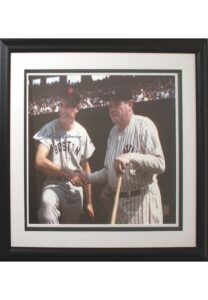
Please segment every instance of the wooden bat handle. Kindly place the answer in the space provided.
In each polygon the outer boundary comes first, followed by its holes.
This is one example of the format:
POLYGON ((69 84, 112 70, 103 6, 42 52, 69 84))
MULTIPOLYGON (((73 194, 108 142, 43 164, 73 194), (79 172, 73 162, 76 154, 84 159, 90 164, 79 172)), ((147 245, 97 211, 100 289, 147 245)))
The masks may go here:
POLYGON ((114 204, 111 218, 111 224, 115 224, 117 212, 118 205, 119 201, 119 197, 121 185, 122 179, 122 175, 119 175, 117 179, 116 192, 114 200, 114 204))

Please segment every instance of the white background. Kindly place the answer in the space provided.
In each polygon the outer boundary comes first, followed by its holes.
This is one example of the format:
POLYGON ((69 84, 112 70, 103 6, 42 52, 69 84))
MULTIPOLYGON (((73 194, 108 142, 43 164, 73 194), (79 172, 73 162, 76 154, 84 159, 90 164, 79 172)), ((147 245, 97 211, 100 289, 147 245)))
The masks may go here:
MULTIPOLYGON (((68 37, 82 38, 86 37, 101 38, 109 37, 160 38, 208 37, 208 27, 207 10, 205 6, 206 0, 190 1, 175 0, 171 1, 164 0, 128 1, 107 0, 103 1, 66 1, 50 2, 37 0, 33 2, 24 0, 14 1, 13 0, 1 1, 0 38, 68 37)), ((130 299, 134 298, 147 299, 205 299, 207 295, 207 278, 208 268, 207 263, 146 263, 108 263, 0 263, 0 288, 1 298, 5 300, 16 299, 92 299, 107 299, 130 299)))
MULTIPOLYGON (((11 206, 11 246, 16 247, 107 247, 195 247, 195 230, 196 226, 195 209, 196 190, 195 185, 196 181, 195 176, 196 172, 195 165, 195 161, 196 155, 195 150, 196 146, 195 125, 195 58, 193 54, 174 54, 170 53, 166 54, 140 53, 68 53, 12 53, 11 58, 11 129, 11 158, 10 162, 11 168, 11 198, 10 202, 11 206), (54 231, 50 232, 38 231, 25 231, 24 220, 24 202, 19 200, 24 198, 24 180, 25 176, 23 167, 25 158, 24 149, 24 70, 34 70, 37 69, 53 69, 105 69, 170 70, 182 70, 182 99, 183 143, 182 147, 183 151, 183 176, 182 180, 183 184, 183 231, 156 231, 110 232, 108 231, 90 232, 54 231)), ((178 145, 177 147, 176 170, 177 172, 176 176, 177 180, 176 187, 176 200, 178 204, 178 145)), ((176 116, 178 112, 178 99, 176 99, 176 116)), ((178 97, 178 92, 176 89, 176 94, 178 97)), ((178 135, 176 139, 178 143, 178 135)))

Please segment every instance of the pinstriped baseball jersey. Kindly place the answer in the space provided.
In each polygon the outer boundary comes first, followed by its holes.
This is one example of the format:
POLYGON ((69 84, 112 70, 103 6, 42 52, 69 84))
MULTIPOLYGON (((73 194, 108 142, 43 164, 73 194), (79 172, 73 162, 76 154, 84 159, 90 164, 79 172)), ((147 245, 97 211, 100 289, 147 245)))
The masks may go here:
POLYGON ((157 174, 162 173, 165 167, 165 162, 163 153, 159 138, 157 129, 153 122, 149 118, 141 116, 133 115, 129 124, 125 130, 120 132, 117 125, 113 127, 110 133, 108 141, 106 155, 104 165, 107 171, 108 183, 114 191, 116 187, 116 179, 117 177, 114 168, 114 161, 116 157, 124 153, 130 153, 131 161, 127 167, 122 179, 121 191, 136 190, 149 184, 156 180, 157 174))
POLYGON ((109 136, 105 160, 104 164, 107 176, 109 186, 115 191, 117 178, 114 168, 114 162, 115 158, 124 153, 129 153, 130 163, 127 167, 125 172, 122 176, 121 192, 139 191, 139 195, 120 198, 117 216, 116 223, 131 224, 161 224, 163 220, 162 206, 160 192, 157 182, 157 175, 165 171, 165 161, 156 126, 154 124, 149 118, 137 115, 133 115, 129 124, 124 131, 119 131, 117 124, 112 129, 109 136))

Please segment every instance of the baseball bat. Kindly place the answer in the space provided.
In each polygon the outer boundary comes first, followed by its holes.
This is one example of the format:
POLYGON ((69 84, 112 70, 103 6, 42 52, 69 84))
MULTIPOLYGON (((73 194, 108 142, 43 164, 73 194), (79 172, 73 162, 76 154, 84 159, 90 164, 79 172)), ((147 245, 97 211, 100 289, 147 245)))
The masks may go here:
POLYGON ((114 204, 111 218, 111 224, 115 224, 117 212, 118 205, 119 201, 119 197, 121 185, 122 179, 122 175, 120 174, 117 179, 116 192, 114 200, 114 204))

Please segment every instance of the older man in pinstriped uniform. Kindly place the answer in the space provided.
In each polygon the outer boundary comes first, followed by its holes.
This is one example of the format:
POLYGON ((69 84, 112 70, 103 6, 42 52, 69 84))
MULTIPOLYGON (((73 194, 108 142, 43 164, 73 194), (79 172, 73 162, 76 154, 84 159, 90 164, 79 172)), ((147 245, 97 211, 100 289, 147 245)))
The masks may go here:
POLYGON ((157 176, 165 171, 165 161, 157 129, 155 125, 149 118, 134 114, 133 109, 133 103, 131 93, 128 88, 121 88, 113 91, 109 97, 109 114, 112 121, 115 125, 111 130, 109 135, 104 165, 103 169, 85 176, 86 181, 92 183, 106 182, 107 184, 105 191, 107 191, 107 199, 116 189, 117 174, 122 172, 122 182, 118 209, 116 221, 117 224, 163 224, 163 219, 162 204, 160 192, 157 180, 157 176))

